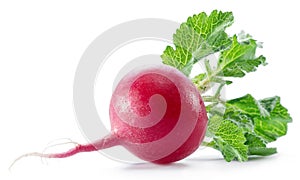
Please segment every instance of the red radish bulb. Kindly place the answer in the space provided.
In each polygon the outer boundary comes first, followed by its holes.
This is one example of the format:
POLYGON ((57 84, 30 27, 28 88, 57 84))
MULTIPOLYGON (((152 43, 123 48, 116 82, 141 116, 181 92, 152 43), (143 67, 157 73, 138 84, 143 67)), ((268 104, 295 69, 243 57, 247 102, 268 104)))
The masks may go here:
POLYGON ((158 66, 154 66, 131 72, 120 81, 113 94, 110 105, 111 132, 120 140, 120 144, 126 148, 135 155, 144 160, 156 163, 171 163, 183 159, 195 151, 199 146, 205 134, 207 122, 207 116, 204 104, 198 90, 190 80, 178 70, 169 66, 163 65, 158 66))
POLYGON ((63 153, 51 154, 31 153, 23 156, 33 155, 50 158, 62 158, 70 156, 80 152, 96 151, 118 145, 122 146, 141 159, 154 163, 163 164, 174 162, 182 159, 188 156, 198 148, 204 137, 207 124, 207 116, 204 103, 197 89, 194 85, 186 76, 176 69, 172 67, 164 65, 155 65, 144 68, 133 70, 124 77, 119 83, 113 93, 110 104, 109 112, 111 124, 111 133, 105 137, 91 144, 83 145, 77 145, 75 148, 63 153))

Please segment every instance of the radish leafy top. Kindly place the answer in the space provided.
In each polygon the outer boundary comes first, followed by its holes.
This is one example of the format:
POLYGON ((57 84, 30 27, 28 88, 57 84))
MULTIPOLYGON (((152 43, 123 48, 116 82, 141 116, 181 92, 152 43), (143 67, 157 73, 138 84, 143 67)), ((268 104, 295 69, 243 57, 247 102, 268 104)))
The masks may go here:
POLYGON ((175 45, 175 49, 170 46, 167 47, 162 56, 163 62, 166 64, 174 66, 188 76, 192 68, 192 65, 198 61, 202 58, 208 55, 223 49, 227 48, 231 43, 231 38, 225 33, 225 29, 233 23, 233 16, 231 12, 226 12, 224 13, 214 10, 209 17, 204 12, 193 16, 188 18, 187 22, 181 24, 180 27, 173 36, 173 40, 175 45))
POLYGON ((174 47, 167 46, 161 57, 164 64, 170 65, 175 67, 189 77, 194 64, 200 61, 204 61, 206 72, 193 77, 192 80, 202 94, 214 86, 218 86, 216 92, 210 96, 202 96, 209 105, 206 106, 209 118, 209 123, 206 136, 211 138, 212 140, 208 142, 203 142, 203 145, 219 150, 223 155, 226 161, 231 161, 235 159, 239 161, 246 161, 249 157, 254 155, 265 156, 271 155, 277 152, 276 148, 268 148, 267 144, 274 141, 287 133, 287 123, 293 121, 286 108, 280 104, 280 99, 278 96, 257 100, 249 94, 239 98, 225 101, 221 96, 221 91, 224 86, 233 83, 229 78, 239 78, 244 77, 247 73, 255 71, 261 65, 266 65, 266 58, 262 55, 256 57, 256 49, 262 47, 260 43, 253 39, 249 34, 241 33, 237 35, 230 36, 225 32, 226 28, 232 25, 234 19, 232 12, 225 12, 214 10, 209 16, 205 12, 189 17, 186 22, 182 23, 173 36, 174 47), (212 54, 216 54, 218 57, 217 64, 213 67, 211 62, 207 57, 212 54))

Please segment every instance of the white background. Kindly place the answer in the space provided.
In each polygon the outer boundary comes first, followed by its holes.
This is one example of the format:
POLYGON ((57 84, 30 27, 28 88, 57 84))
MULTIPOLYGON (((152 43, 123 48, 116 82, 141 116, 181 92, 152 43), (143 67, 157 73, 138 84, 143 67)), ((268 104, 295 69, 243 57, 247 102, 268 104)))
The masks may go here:
MULTIPOLYGON (((297 179, 300 159, 297 146, 299 134, 299 124, 300 113, 298 109, 299 103, 299 60, 298 56, 299 38, 299 13, 297 1, 261 1, 252 0, 246 1, 186 0, 177 2, 164 0, 140 1, 121 0, 101 1, 50 1, 46 3, 39 1, 12 1, 0 1, 0 144, 0 179, 100 179, 111 178, 142 179, 164 178, 181 179, 185 178, 194 179, 206 178, 215 179, 223 178, 227 179, 282 178, 297 179), (162 18, 180 22, 185 21, 188 16, 204 11, 209 13, 214 9, 234 12, 235 22, 229 31, 238 33, 241 29, 250 33, 257 39, 264 42, 263 54, 267 57, 269 65, 261 68, 256 72, 251 74, 227 88, 227 97, 231 98, 241 96, 247 93, 251 93, 257 98, 280 95, 282 99, 282 104, 288 108, 294 120, 289 126, 288 136, 281 138, 271 145, 278 147, 279 154, 266 158, 254 159, 244 163, 234 162, 228 163, 224 161, 218 152, 210 149, 199 150, 191 156, 186 159, 171 165, 159 166, 147 163, 138 165, 134 165, 117 162, 107 158, 96 152, 79 154, 70 158, 57 160, 48 160, 45 164, 40 158, 30 157, 20 160, 9 173, 8 167, 13 160, 21 154, 33 151, 42 151, 50 141, 61 138, 70 138, 78 142, 86 142, 76 123, 73 107, 72 90, 75 71, 81 56, 87 47, 96 37, 109 28, 126 21, 142 18, 162 18)), ((97 103, 102 103, 100 98, 97 103)))

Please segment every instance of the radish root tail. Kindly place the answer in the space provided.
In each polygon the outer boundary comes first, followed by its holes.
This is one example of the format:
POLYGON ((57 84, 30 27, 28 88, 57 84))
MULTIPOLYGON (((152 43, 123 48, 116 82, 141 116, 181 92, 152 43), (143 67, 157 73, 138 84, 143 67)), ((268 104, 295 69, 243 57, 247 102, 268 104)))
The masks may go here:
POLYGON ((68 142, 60 143, 52 145, 49 146, 45 148, 44 152, 49 148, 52 147, 60 145, 69 144, 75 144, 76 146, 65 152, 60 153, 43 153, 35 152, 29 153, 22 155, 15 159, 11 165, 9 167, 9 171, 17 161, 26 157, 35 156, 43 158, 64 158, 72 156, 78 153, 85 152, 90 152, 108 148, 114 146, 119 145, 119 142, 117 138, 114 137, 116 136, 110 135, 107 136, 95 142, 90 144, 82 145, 72 141, 68 142))

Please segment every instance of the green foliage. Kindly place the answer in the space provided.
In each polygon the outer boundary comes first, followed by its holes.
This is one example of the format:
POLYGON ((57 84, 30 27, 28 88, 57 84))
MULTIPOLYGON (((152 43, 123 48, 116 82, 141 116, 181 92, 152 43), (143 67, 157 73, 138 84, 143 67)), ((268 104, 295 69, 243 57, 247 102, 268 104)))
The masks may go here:
POLYGON ((266 65, 266 58, 262 55, 257 56, 256 53, 257 48, 262 48, 261 44, 252 38, 249 34, 241 33, 237 35, 230 36, 225 32, 226 28, 232 25, 234 19, 232 12, 224 12, 215 10, 209 15, 203 12, 199 14, 189 17, 186 22, 182 23, 173 36, 174 47, 167 46, 161 57, 164 64, 175 67, 189 77, 194 64, 200 61, 204 61, 206 72, 199 74, 191 79, 202 95, 207 104, 206 108, 209 118, 209 122, 206 136, 212 139, 210 142, 204 142, 203 144, 218 150, 222 153, 226 161, 238 160, 239 161, 244 161, 248 160, 250 156, 266 156, 271 155, 277 152, 276 148, 268 148, 267 144, 274 141, 287 133, 287 124, 293 121, 285 107, 281 105, 280 100, 278 96, 257 100, 249 94, 242 97, 226 101, 221 98, 220 93, 223 87, 232 83, 229 78, 243 78, 247 73, 256 71, 260 65, 266 65), (218 85, 218 88, 213 96, 203 96, 204 93, 211 89, 214 85, 218 85), (207 57, 212 54, 218 56, 216 65, 212 66, 207 57), (223 113, 221 109, 225 109, 223 113))

